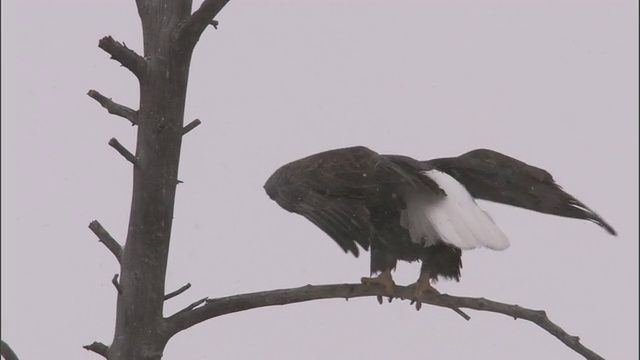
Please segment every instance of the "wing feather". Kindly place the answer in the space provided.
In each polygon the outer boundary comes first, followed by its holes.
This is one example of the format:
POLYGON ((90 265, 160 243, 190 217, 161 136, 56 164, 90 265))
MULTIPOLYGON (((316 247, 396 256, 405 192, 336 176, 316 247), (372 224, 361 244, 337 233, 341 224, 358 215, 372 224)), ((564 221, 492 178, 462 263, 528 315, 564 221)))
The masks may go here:
POLYGON ((351 252, 356 256, 360 255, 356 243, 366 250, 368 250, 373 231, 369 219, 369 214, 362 201, 337 199, 326 196, 306 187, 298 185, 288 185, 279 187, 276 200, 282 207, 291 212, 304 216, 327 234, 346 252, 351 252))
POLYGON ((523 208, 543 213, 572 218, 583 219, 596 223, 612 235, 616 235, 616 231, 600 216, 573 196, 564 191, 555 181, 550 173, 543 169, 535 167, 521 161, 488 149, 477 149, 464 154, 458 157, 429 160, 422 163, 445 172, 464 185, 474 198, 482 199, 523 208))

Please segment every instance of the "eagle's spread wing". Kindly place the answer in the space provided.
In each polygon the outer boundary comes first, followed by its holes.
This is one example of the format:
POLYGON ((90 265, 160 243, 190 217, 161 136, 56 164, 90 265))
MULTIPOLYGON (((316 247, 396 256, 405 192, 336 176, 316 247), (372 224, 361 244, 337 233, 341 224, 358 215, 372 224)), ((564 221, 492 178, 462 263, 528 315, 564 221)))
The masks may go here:
POLYGON ((612 235, 616 235, 615 230, 598 215, 584 204, 571 195, 565 192, 554 180, 551 174, 544 170, 527 164, 521 161, 488 149, 477 149, 464 154, 458 157, 437 159, 425 161, 424 164, 441 170, 447 173, 463 184, 473 197, 523 208, 543 213, 586 220, 596 223, 612 235))
POLYGON ((397 191, 400 186, 412 186, 430 189, 437 194, 442 192, 434 181, 392 161, 365 147, 352 147, 322 152, 284 165, 269 178, 264 187, 269 196, 285 209, 304 216, 333 238, 343 250, 350 251, 357 256, 359 252, 356 243, 365 249, 369 248, 372 236, 376 236, 374 228, 370 220, 370 207, 399 205, 402 200, 397 191))
POLYGON ((337 197, 331 197, 302 185, 291 184, 278 187, 277 195, 274 199, 286 210, 302 215, 325 232, 346 252, 351 252, 356 256, 360 255, 356 243, 368 251, 370 243, 370 239, 374 231, 369 220, 369 212, 362 201, 337 197))

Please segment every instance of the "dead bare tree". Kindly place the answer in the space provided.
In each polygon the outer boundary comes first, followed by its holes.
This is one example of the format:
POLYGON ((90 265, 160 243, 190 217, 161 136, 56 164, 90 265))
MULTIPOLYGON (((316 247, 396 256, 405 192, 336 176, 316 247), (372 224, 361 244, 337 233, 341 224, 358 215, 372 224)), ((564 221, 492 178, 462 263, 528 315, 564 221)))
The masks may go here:
MULTIPOLYGON (((137 126, 137 146, 134 154, 113 138, 108 143, 133 165, 133 197, 126 241, 123 247, 95 220, 88 226, 120 262, 120 272, 111 279, 117 291, 117 309, 115 333, 110 346, 97 342, 84 347, 111 360, 160 359, 167 343, 171 337, 181 331, 206 320, 227 314, 266 306, 281 305, 320 299, 377 296, 380 301, 385 294, 385 288, 370 285, 352 284, 313 286, 238 295, 224 298, 198 300, 172 316, 163 317, 164 301, 187 290, 190 284, 167 295, 165 291, 165 280, 176 189, 178 182, 178 167, 183 136, 201 123, 197 119, 184 126, 184 111, 191 56, 201 35, 209 25, 217 27, 216 16, 229 0, 205 0, 196 11, 192 13, 192 0, 136 0, 138 11, 143 26, 144 56, 108 36, 100 40, 98 46, 138 78, 140 86, 140 102, 138 110, 129 109, 92 89, 87 93, 110 113, 126 119, 137 126)), ((469 318, 460 308, 494 312, 533 322, 588 359, 603 359, 548 319, 544 312, 495 302, 481 298, 467 298, 436 294, 428 294, 416 299, 412 288, 398 287, 395 296, 415 302, 418 308, 423 303, 452 309, 468 320, 469 318)))

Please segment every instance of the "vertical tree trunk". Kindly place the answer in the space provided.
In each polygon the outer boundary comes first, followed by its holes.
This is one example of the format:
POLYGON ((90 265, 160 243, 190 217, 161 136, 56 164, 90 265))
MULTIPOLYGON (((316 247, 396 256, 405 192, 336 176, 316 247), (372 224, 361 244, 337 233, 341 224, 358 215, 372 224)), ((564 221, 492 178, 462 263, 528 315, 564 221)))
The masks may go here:
POLYGON ((127 239, 122 255, 120 288, 122 293, 118 296, 115 336, 108 352, 108 359, 160 359, 166 343, 171 335, 167 332, 163 317, 163 303, 165 279, 175 199, 181 144, 186 91, 192 47, 176 44, 179 24, 191 16, 191 1, 164 0, 160 1, 148 1, 138 0, 137 4, 142 21, 144 41, 144 56, 147 62, 145 73, 140 76, 140 101, 136 155, 137 163, 134 169, 133 194, 127 239))

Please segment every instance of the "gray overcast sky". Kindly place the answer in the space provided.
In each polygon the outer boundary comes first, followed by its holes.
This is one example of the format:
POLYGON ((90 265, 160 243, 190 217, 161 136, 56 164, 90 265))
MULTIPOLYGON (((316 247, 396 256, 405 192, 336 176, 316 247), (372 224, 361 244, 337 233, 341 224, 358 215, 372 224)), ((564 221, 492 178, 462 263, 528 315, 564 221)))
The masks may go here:
MULTIPOLYGON (((261 185, 283 163, 326 149, 361 144, 380 152, 427 158, 456 155, 477 147, 492 148, 549 170, 564 188, 596 210, 620 232, 615 239, 593 224, 482 203, 513 243, 504 253, 480 250, 465 253, 462 282, 439 282, 437 288, 454 295, 483 297, 547 311, 550 318, 607 359, 638 358, 638 10, 636 1, 498 1, 463 0, 445 1, 267 1, 232 1, 218 18, 220 26, 204 33, 193 58, 186 119, 201 118, 204 124, 185 138, 167 284, 169 291, 191 281, 193 288, 167 304, 167 316, 199 298, 313 284, 355 282, 368 273, 368 254, 357 259, 342 253, 330 238, 301 217, 282 210, 266 196, 261 185)), ((121 103, 137 108, 138 90, 135 78, 96 47, 99 38, 109 34, 141 53, 141 31, 134 1, 2 1, 2 335, 24 359, 97 359, 80 347, 95 340, 111 343, 115 318, 115 292, 109 280, 118 270, 115 260, 86 227, 96 218, 118 239, 125 239, 131 192, 131 166, 106 144, 112 136, 134 150, 135 130, 125 120, 109 115, 85 93, 93 88, 121 103)), ((331 359, 390 359, 577 359, 581 358, 538 327, 495 314, 468 311, 473 320, 466 322, 451 311, 427 306, 417 313, 406 301, 379 306, 373 298, 349 301, 333 300, 254 310, 209 321, 176 336, 166 348, 165 359, 331 359)), ((412 283, 420 272, 417 264, 401 264, 395 276, 400 284, 412 283)))

